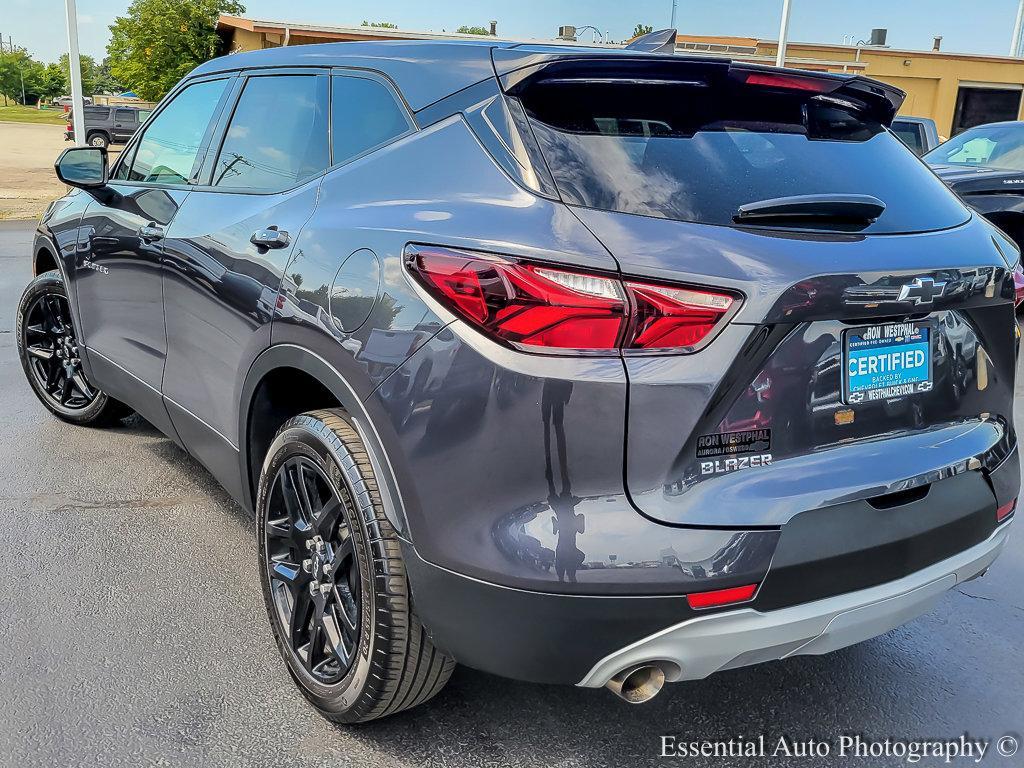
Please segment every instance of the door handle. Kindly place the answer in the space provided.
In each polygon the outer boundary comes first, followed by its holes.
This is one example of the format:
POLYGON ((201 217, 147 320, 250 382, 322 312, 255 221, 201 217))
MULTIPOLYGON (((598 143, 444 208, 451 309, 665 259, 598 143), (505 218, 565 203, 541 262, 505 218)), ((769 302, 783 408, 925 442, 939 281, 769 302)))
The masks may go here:
POLYGON ((164 228, 154 223, 149 223, 151 224, 141 226, 138 231, 138 235, 142 241, 146 243, 162 239, 165 233, 164 228))
POLYGON ((283 248, 289 245, 290 241, 290 237, 288 232, 283 230, 279 230, 276 226, 272 226, 265 229, 258 230, 251 235, 250 242, 260 249, 276 249, 283 248))

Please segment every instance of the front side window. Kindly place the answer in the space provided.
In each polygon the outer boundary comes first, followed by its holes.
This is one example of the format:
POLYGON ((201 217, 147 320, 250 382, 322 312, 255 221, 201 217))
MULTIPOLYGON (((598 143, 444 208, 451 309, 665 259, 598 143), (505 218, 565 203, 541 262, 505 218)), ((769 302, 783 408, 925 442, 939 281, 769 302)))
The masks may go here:
POLYGON ((219 79, 190 85, 183 90, 159 113, 148 127, 130 159, 119 166, 114 178, 132 181, 184 184, 189 182, 209 124, 229 80, 219 79))
POLYGON ((222 187, 259 191, 277 191, 289 188, 324 171, 329 165, 327 105, 327 77, 314 75, 252 76, 245 85, 231 119, 213 171, 212 185, 222 187))
POLYGON ((341 163, 394 139, 411 130, 411 125, 404 110, 387 87, 378 81, 362 77, 350 76, 335 76, 332 83, 333 93, 332 105, 333 119, 332 123, 334 164, 341 163))

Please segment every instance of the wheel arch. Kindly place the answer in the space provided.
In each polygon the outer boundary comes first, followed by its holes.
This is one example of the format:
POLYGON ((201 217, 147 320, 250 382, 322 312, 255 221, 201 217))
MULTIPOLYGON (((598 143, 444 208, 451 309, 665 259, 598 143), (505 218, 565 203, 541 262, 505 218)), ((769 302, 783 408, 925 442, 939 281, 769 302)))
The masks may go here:
POLYGON ((52 248, 47 240, 42 240, 36 244, 33 260, 33 276, 37 276, 48 271, 60 269, 57 257, 52 248))
MULTIPOLYGON (((260 468, 265 457, 253 452, 252 429, 256 415, 254 411, 261 388, 270 378, 290 369, 298 371, 312 379, 325 391, 348 416, 366 449, 377 480, 385 513, 400 536, 408 536, 403 504, 394 468, 379 433, 364 404, 348 381, 330 362, 314 352, 296 345, 284 343, 271 346, 258 356, 247 373, 239 398, 239 470, 241 474, 245 507, 256 511, 256 490, 258 486, 260 468)), ((312 403, 301 410, 312 410, 325 404, 312 403)))

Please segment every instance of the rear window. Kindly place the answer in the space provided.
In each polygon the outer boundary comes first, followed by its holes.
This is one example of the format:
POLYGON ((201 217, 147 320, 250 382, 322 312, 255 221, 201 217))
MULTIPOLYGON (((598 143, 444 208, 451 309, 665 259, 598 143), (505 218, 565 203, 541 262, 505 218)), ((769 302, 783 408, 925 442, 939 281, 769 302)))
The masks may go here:
POLYGON ((939 179, 877 120, 850 100, 806 89, 796 75, 797 88, 752 86, 730 75, 727 64, 659 64, 650 72, 631 70, 618 75, 604 68, 594 73, 568 67, 551 73, 546 70, 515 85, 509 93, 521 100, 560 193, 566 202, 592 208, 709 224, 731 225, 741 205, 769 199, 808 194, 855 194, 876 196, 887 206, 875 223, 858 225, 858 231, 888 233, 934 230, 963 223, 970 215, 939 179))

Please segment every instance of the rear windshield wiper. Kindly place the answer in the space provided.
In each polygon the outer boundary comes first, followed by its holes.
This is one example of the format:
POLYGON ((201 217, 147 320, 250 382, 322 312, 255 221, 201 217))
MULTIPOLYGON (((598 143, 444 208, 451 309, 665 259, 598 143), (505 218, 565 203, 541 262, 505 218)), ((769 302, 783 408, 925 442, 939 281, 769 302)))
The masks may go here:
POLYGON ((772 222, 819 223, 826 221, 853 223, 872 223, 885 211, 885 203, 874 196, 855 194, 809 194, 768 199, 741 205, 734 217, 734 221, 750 223, 772 222))

